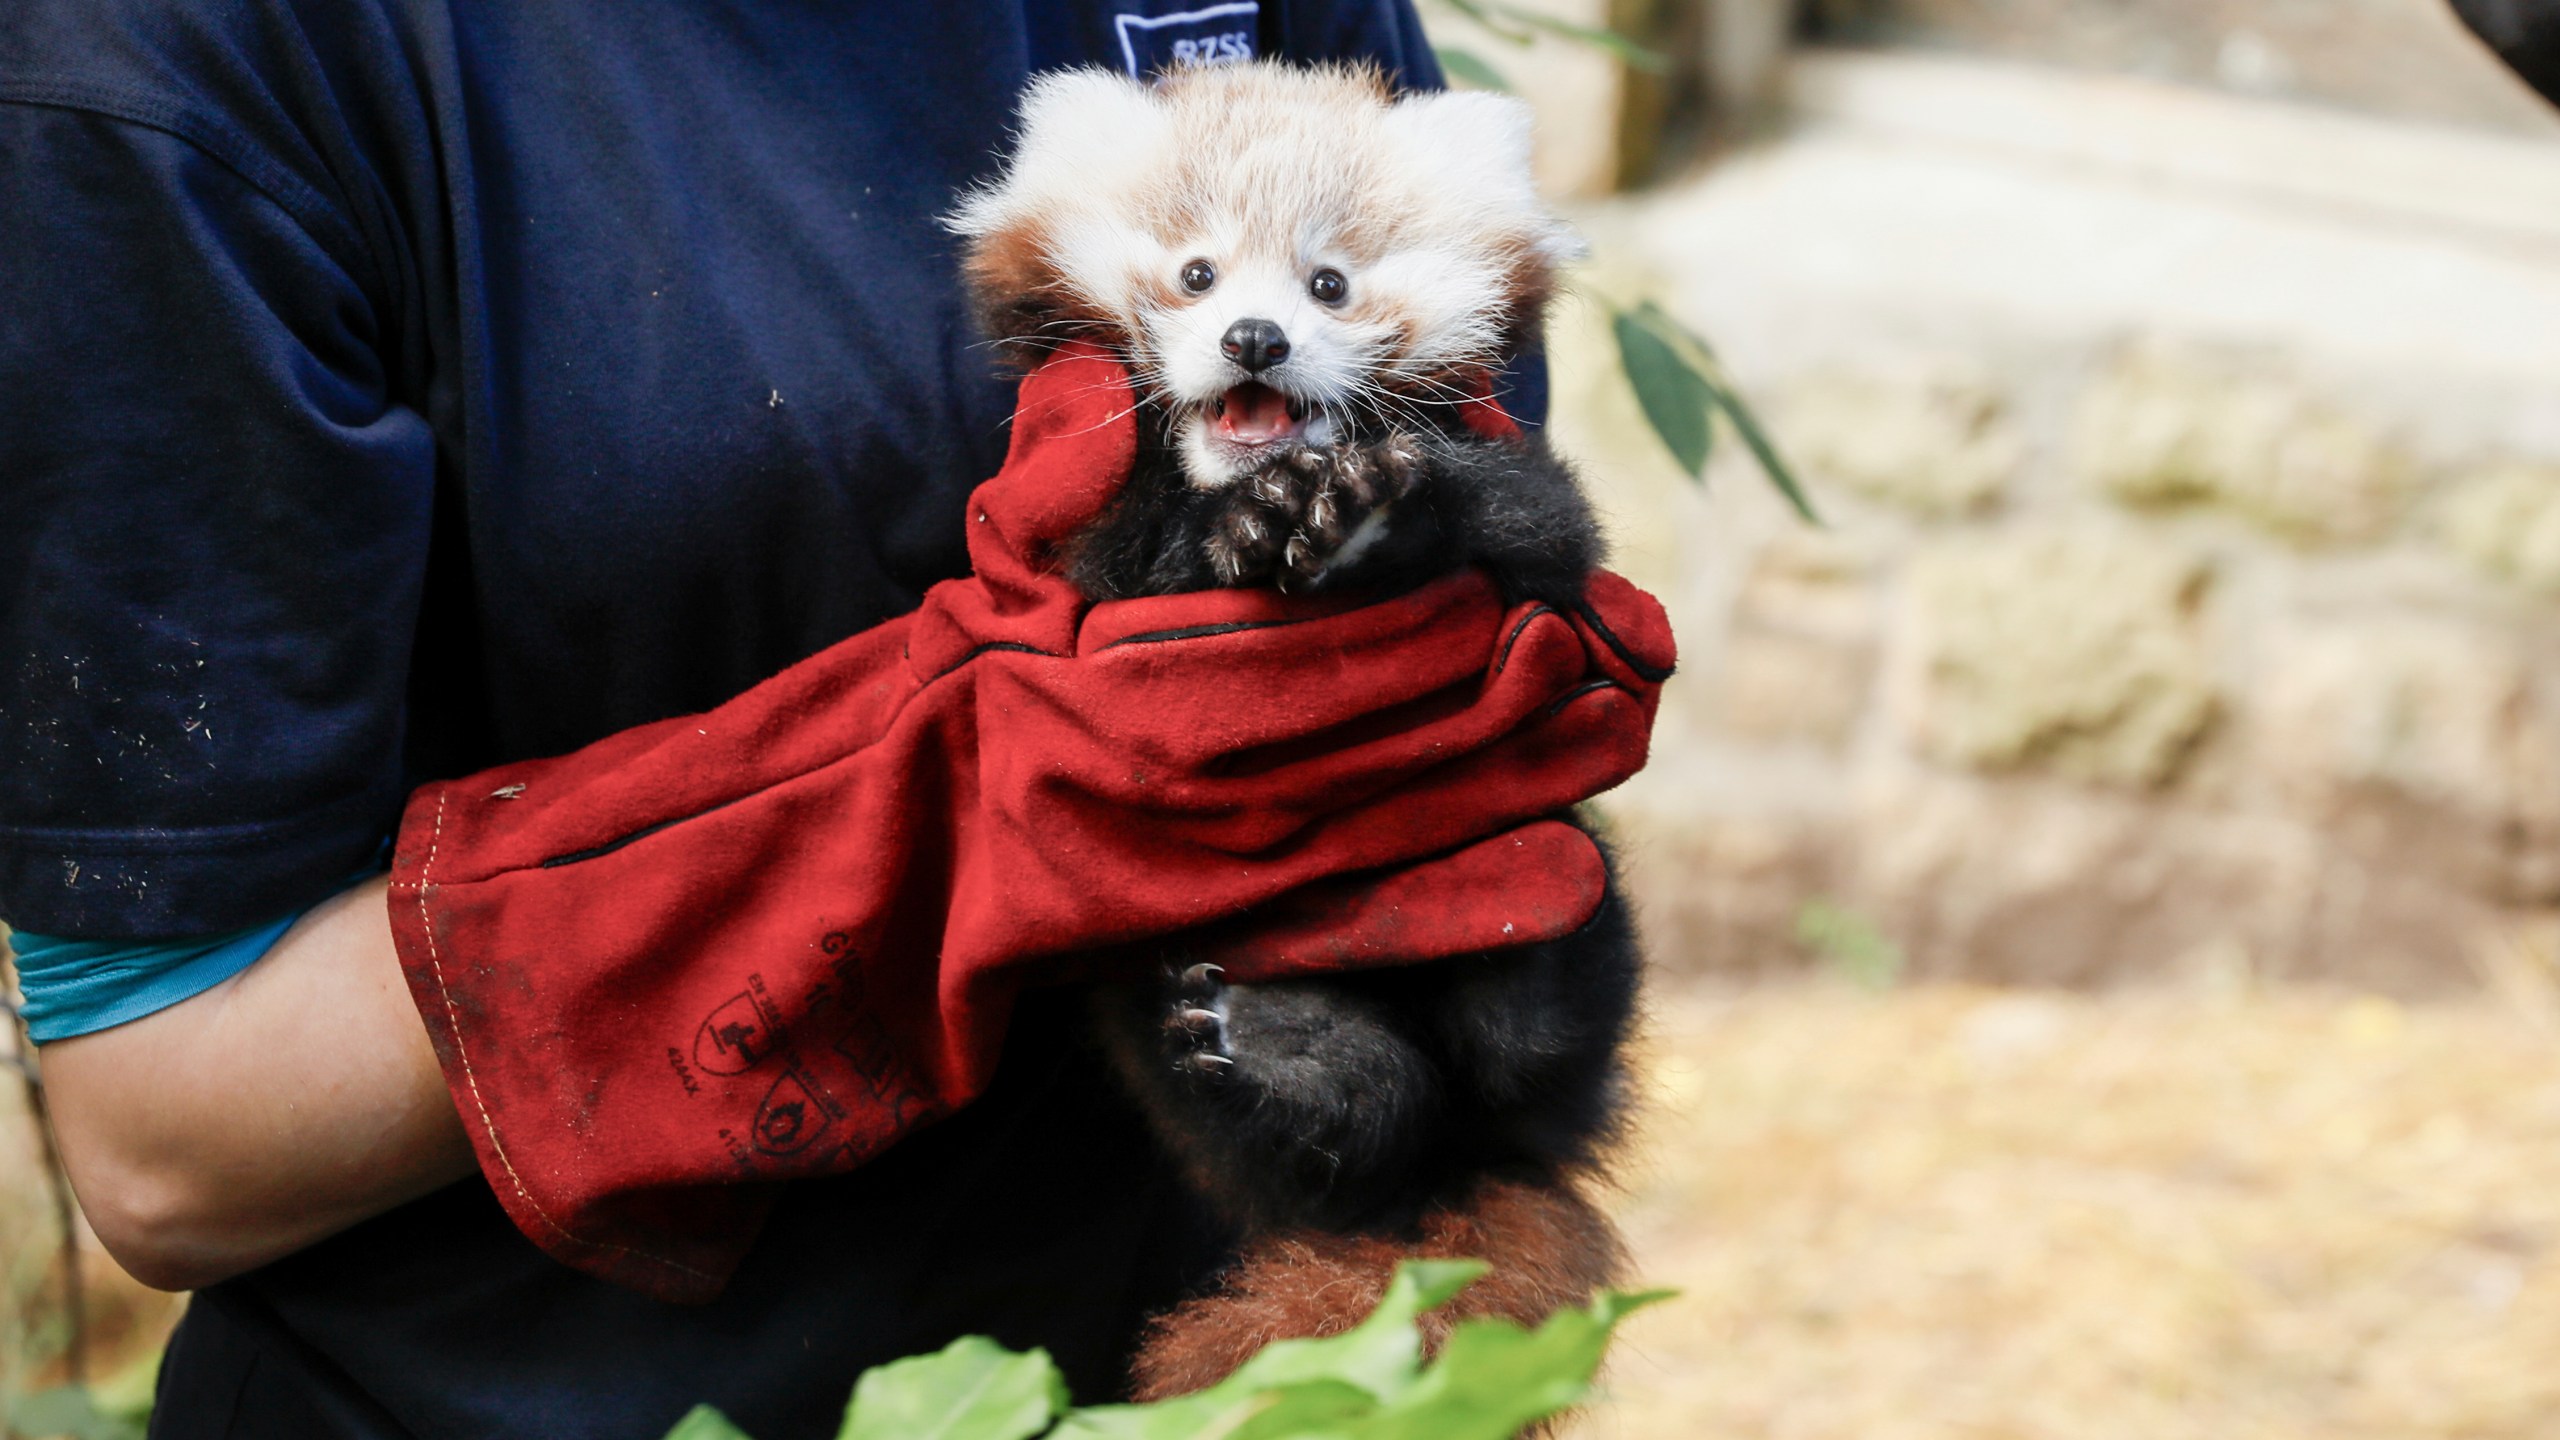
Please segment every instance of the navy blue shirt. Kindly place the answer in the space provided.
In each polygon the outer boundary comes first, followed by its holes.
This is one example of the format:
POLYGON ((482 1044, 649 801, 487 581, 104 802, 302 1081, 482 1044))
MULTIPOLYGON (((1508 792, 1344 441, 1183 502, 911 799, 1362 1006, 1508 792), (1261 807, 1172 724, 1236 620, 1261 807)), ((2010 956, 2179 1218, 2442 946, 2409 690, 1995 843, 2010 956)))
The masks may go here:
POLYGON ((963 568, 961 500, 1000 463, 1012 388, 967 324, 940 212, 993 162, 1028 71, 1246 42, 1298 58, 1365 56, 1437 80, 1403 0, 866 4, 839 0, 9 0, 0 12, 0 712, 0 918, 41 934, 150 939, 236 930, 320 898, 365 861, 419 779, 572 748, 632 724, 709 707, 842 636, 913 607, 924 587, 963 568))
MULTIPOLYGON (((936 0, 9 0, 0 6, 0 918, 42 934, 137 940, 236 930, 315 901, 367 862, 418 780, 573 747, 634 724, 711 706, 841 637, 913 607, 925 586, 963 569, 961 502, 1000 461, 1012 385, 968 327, 939 213, 992 164, 1027 73, 1074 62, 1146 69, 1181 58, 1374 58, 1413 84, 1438 81, 1407 0, 936 0)), ((663 1307, 563 1270, 518 1238, 474 1181, 200 1296, 168 1365, 162 1435, 655 1436, 694 1400, 717 1401, 766 1440, 827 1433, 858 1368, 974 1329, 1058 1349, 1087 1391, 1105 1386, 1136 1314, 1197 1270, 1190 1213, 1063 1024, 1027 1025, 994 1096, 854 1177, 796 1188, 727 1297, 701 1309, 663 1307)))

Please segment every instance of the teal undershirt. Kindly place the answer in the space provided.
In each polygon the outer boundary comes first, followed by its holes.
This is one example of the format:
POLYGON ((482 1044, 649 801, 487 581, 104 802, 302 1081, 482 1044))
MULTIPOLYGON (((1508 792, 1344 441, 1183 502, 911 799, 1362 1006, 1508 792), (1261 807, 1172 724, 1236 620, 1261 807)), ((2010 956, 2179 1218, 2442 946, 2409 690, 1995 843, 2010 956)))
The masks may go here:
MULTIPOLYGON (((82 940, 13 931, 7 941, 15 962, 28 1036, 38 1045, 96 1032, 169 1008, 228 980, 261 959, 308 908, 260 925, 220 935, 165 941, 82 940)), ((348 882, 355 883, 377 872, 370 870, 348 882)))

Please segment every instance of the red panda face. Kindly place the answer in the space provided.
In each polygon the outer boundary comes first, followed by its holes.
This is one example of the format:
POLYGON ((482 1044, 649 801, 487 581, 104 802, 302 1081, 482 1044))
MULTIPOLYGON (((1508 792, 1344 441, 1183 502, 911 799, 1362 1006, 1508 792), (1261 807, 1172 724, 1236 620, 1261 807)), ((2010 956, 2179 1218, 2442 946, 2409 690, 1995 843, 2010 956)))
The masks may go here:
POLYGON ((949 224, 968 240, 965 270, 982 315, 1002 339, 1033 346, 1079 336, 1118 348, 1143 391, 1171 414, 1186 468, 1197 485, 1227 484, 1281 443, 1327 445, 1351 422, 1392 416, 1397 406, 1450 389, 1465 370, 1498 363, 1536 322, 1573 240, 1538 201, 1529 175, 1527 107, 1507 97, 1459 93, 1391 97, 1373 72, 1250 64, 1181 71, 1152 88, 1103 71, 1065 71, 1035 81, 1023 105, 1020 144, 1001 176, 964 199, 949 224))

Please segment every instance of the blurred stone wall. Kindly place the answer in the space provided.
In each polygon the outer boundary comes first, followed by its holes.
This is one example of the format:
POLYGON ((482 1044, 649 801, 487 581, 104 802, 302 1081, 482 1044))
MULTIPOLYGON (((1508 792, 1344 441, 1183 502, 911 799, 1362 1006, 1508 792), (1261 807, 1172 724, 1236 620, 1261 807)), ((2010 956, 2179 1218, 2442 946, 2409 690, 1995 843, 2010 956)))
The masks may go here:
POLYGON ((2185 973, 2232 979, 2314 976, 2403 990, 2466 982, 2485 956, 2560 915, 2560 145, 2053 72, 1903 55, 1818 55, 1796 66, 1792 128, 1684 185, 1586 210, 1592 292, 1660 298, 1714 341, 1806 473, 1831 524, 1794 522, 1728 442, 1701 490, 1669 465, 1622 385, 1598 307, 1567 305, 1554 334, 1559 439, 1600 488, 1624 566, 1667 598, 1685 647, 1650 771, 1613 799, 1658 957, 1670 969, 1742 971, 1804 963, 1799 921, 1815 901, 1865 917, 1920 973, 2079 983, 2185 973))
MULTIPOLYGON (((2408 118, 2455 122, 2543 136, 2560 135, 2560 120, 2529 89, 2488 61, 2443 0, 1805 0, 1836 41, 1952 49, 2229 89, 2241 93, 2344 105, 2408 118)), ((1717 7, 1736 0, 1680 0, 1717 7)))

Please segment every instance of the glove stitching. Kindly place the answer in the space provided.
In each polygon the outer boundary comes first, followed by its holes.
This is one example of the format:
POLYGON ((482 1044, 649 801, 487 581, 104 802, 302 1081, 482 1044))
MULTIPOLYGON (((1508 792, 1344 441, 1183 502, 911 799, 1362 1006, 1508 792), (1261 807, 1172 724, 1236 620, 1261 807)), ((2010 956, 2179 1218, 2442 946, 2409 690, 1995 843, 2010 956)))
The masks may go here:
POLYGON ((450 790, 441 791, 429 852, 420 870, 417 885, 418 901, 430 962, 430 972, 446 1010, 455 1053, 491 1149, 524 1205, 553 1233, 570 1244, 594 1251, 618 1253, 646 1260, 698 1278, 716 1281, 719 1277, 662 1256, 623 1245, 588 1240, 572 1234, 552 1219, 530 1192, 513 1165, 483 1097, 463 1037, 459 1009, 442 974, 432 911, 428 903, 429 880, 440 849, 442 827, 450 790))

